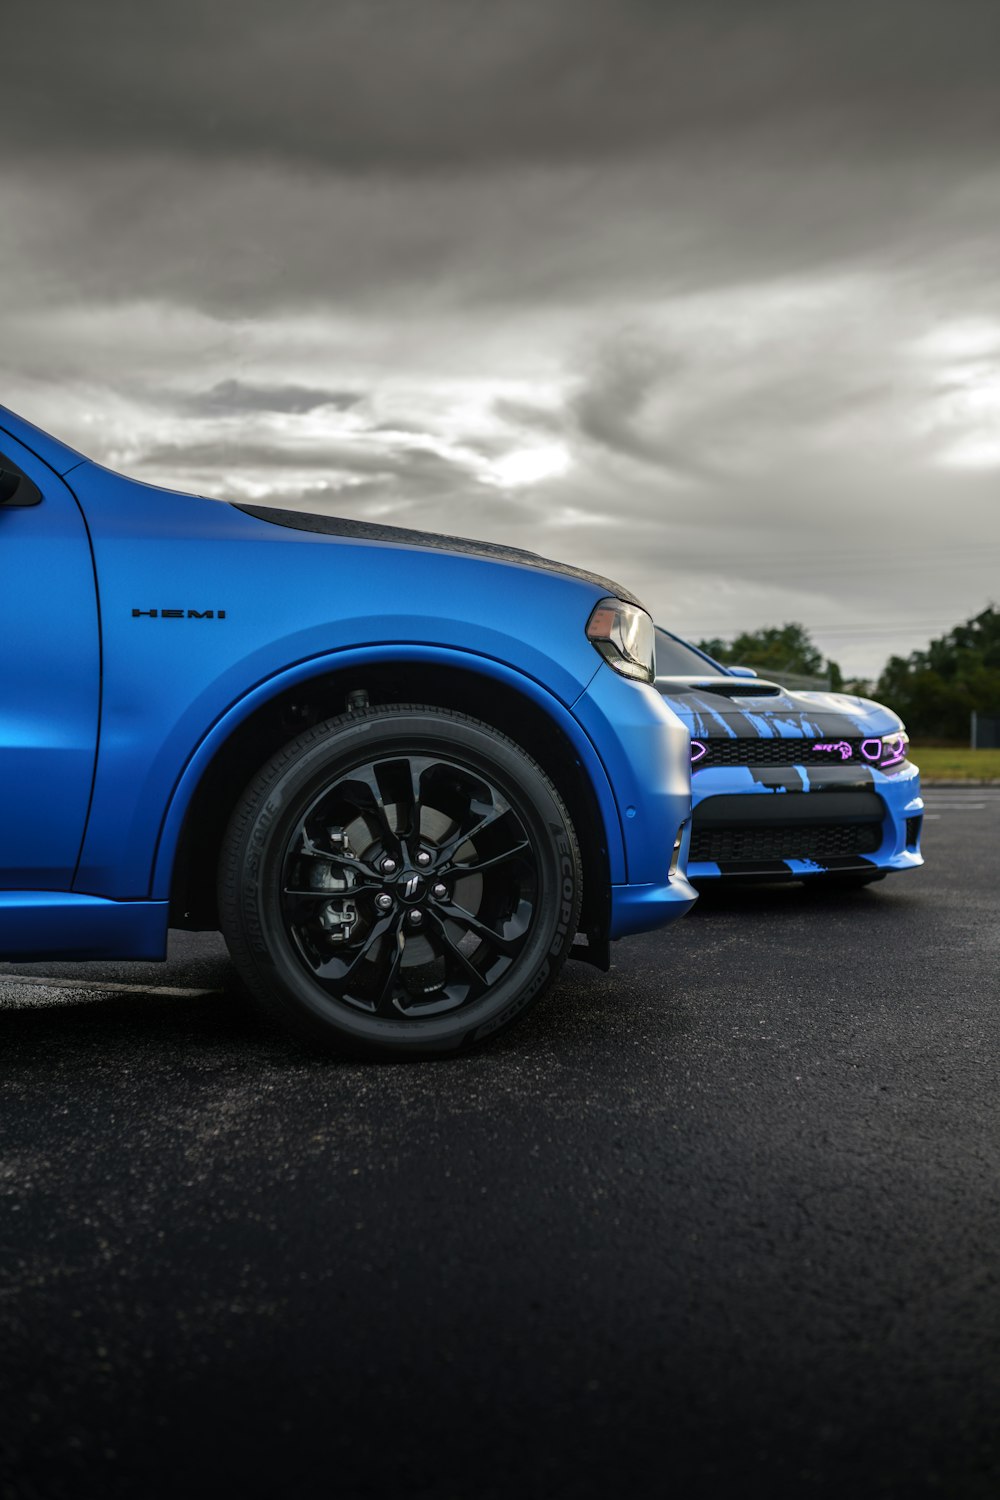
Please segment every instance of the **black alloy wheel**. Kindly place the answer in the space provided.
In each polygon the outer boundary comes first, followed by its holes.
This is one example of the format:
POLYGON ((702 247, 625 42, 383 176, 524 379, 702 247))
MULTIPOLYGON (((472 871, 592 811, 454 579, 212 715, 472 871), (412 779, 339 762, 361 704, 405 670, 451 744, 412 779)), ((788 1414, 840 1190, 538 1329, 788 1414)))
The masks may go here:
POLYGON ((580 856, 568 814, 552 783, 521 748, 491 727, 453 711, 420 706, 385 706, 330 720, 299 735, 264 767, 237 805, 223 845, 219 887, 220 921, 235 964, 253 993, 274 1013, 310 1035, 369 1054, 430 1055, 475 1046, 515 1020, 553 981, 573 941, 581 898, 580 856))

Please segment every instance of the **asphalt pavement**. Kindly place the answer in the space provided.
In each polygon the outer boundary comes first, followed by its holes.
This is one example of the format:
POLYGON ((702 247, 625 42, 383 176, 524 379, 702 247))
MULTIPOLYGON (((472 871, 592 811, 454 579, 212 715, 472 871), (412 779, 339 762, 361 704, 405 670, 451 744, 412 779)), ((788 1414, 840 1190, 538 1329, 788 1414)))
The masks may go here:
POLYGON ((1000 789, 929 790, 925 869, 836 897, 793 886, 706 895, 683 923, 618 945, 609 976, 573 963, 545 1003, 489 1050, 460 1061, 366 1066, 317 1057, 261 1024, 234 987, 218 939, 177 935, 168 965, 8 966, 0 986, 0 1493, 8 1500, 199 1494, 462 1497, 823 1495, 993 1497, 1000 1491, 1000 789))

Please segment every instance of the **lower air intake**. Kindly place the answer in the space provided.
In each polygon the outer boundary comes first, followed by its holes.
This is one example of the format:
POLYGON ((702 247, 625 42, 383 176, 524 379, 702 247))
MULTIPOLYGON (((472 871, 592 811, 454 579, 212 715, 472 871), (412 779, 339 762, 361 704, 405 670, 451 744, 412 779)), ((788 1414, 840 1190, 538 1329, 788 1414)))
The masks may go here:
POLYGON ((752 826, 694 828, 689 856, 691 863, 706 862, 728 865, 740 864, 753 865, 790 859, 824 861, 874 853, 882 842, 881 824, 800 824, 793 826, 776 826, 756 824, 752 826))

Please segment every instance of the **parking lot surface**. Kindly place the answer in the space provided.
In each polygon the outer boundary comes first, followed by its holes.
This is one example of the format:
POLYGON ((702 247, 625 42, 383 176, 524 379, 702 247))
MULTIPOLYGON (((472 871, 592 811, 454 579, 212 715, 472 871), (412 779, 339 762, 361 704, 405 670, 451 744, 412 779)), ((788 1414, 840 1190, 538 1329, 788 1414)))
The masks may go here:
POLYGON ((779 886, 706 896, 683 924, 618 945, 611 975, 570 964, 551 997, 492 1049, 456 1062, 366 1066, 318 1057, 264 1027, 232 987, 218 939, 177 936, 169 965, 7 967, 0 982, 0 1447, 5 1500, 195 1492, 361 1496, 804 1495, 995 1497, 1000 1485, 1000 1017, 1000 789, 929 790, 924 869, 845 896, 779 886))

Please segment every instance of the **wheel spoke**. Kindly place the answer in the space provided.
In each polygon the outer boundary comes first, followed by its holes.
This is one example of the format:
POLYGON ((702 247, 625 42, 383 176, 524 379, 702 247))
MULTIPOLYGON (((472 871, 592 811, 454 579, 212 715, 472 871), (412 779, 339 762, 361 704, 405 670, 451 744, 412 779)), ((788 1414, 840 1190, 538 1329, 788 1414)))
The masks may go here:
POLYGON ((349 804, 356 807, 360 812, 373 814, 383 841, 387 845, 398 846, 400 841, 397 832, 390 825, 385 807, 382 789, 379 783, 374 765, 368 765, 352 770, 338 786, 337 790, 349 804), (361 786, 369 793, 367 798, 354 790, 361 786))
POLYGON ((461 863, 452 864, 451 869, 454 874, 462 876, 480 874, 487 870, 494 868, 512 859, 524 856, 526 852, 530 850, 530 843, 525 840, 496 855, 471 864, 461 863))
POLYGON ((404 947, 403 932, 398 928, 393 934, 384 936, 377 962, 379 971, 376 982, 379 986, 374 1005, 375 1014, 381 1016, 398 1017, 399 1011, 394 1002, 394 989, 399 973, 404 947), (390 962, 385 963, 386 956, 390 962))
POLYGON ((473 840, 506 815, 511 810, 505 805, 500 809, 494 805, 471 826, 453 835, 436 849, 438 868, 449 862, 456 849, 469 840, 473 840))
MULTIPOLYGON (((341 891, 328 889, 308 888, 293 886, 283 886, 281 896, 296 900, 307 900, 323 902, 335 902, 350 901, 367 888, 360 886, 356 886, 341 891)), ((375 885, 374 881, 369 885, 375 885)))
POLYGON ((423 805, 423 776, 438 762, 426 757, 409 757, 406 761, 409 798, 409 821, 406 839, 412 859, 420 845, 421 823, 421 816, 423 805))
POLYGON ((361 966, 370 956, 372 950, 378 940, 398 924, 399 913, 390 912, 374 922, 360 949, 344 968, 335 969, 334 965, 343 961, 338 954, 316 967, 314 971, 317 977, 338 987, 341 991, 345 990, 356 976, 361 966))
POLYGON ((487 924, 481 921, 472 913, 452 902, 441 902, 440 912, 445 918, 456 922, 474 935, 489 943, 500 955, 513 957, 520 949, 526 934, 510 939, 497 932, 487 924))
POLYGON ((381 884, 369 867, 355 857, 332 851, 325 850, 316 843, 303 828, 301 836, 301 847, 292 853, 305 857, 318 859, 352 871, 367 884, 381 884))
POLYGON ((487 982, 484 977, 457 945, 447 931, 443 922, 435 917, 435 927, 436 935, 449 956, 469 982, 470 988, 465 998, 466 1002, 476 999, 487 988, 487 982))

